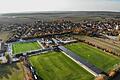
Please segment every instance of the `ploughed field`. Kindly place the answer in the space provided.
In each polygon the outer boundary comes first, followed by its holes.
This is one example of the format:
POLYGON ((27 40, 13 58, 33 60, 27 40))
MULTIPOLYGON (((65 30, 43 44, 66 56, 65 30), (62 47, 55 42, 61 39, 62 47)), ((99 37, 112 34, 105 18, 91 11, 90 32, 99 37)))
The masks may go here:
POLYGON ((17 42, 19 43, 14 43, 12 46, 12 48, 13 52, 12 50, 13 54, 17 54, 22 53, 29 51, 40 49, 42 47, 37 43, 39 42, 17 42))
POLYGON ((84 43, 80 42, 78 43, 69 44, 65 45, 65 47, 77 54, 79 56, 85 59, 89 62, 91 63, 102 70, 106 72, 113 68, 115 65, 120 63, 120 59, 118 57, 111 55, 110 55, 103 51, 99 49, 84 43))
POLYGON ((48 53, 40 55, 30 57, 29 60, 29 61, 33 67, 39 77, 40 77, 44 80, 93 80, 94 78, 95 77, 88 72, 73 61, 62 53, 60 52, 48 52, 48 53))
POLYGON ((12 63, 14 64, 6 65, 8 64, 2 65, 0 65, 0 80, 24 80, 25 76, 24 77, 24 72, 22 68, 22 64, 18 63, 12 63))

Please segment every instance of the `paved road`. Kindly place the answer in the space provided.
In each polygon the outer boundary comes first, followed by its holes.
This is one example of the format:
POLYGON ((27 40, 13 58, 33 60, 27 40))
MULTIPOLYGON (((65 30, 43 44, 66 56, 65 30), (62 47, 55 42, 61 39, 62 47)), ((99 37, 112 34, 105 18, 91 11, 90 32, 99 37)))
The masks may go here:
POLYGON ((59 45, 58 40, 57 40, 53 38, 52 37, 53 42, 57 45, 59 45))
POLYGON ((91 70, 89 71, 92 71, 97 74, 94 75, 98 75, 103 72, 103 71, 91 64, 84 59, 80 57, 74 53, 63 46, 59 46, 57 47, 71 57, 77 61, 81 63, 89 69, 91 70))

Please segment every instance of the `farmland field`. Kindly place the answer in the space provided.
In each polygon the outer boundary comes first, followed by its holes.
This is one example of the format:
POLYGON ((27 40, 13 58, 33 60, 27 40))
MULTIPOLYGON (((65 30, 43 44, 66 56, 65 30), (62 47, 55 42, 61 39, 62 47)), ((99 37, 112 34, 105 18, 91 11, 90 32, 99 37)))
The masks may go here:
POLYGON ((30 57, 29 60, 32 65, 39 76, 43 78, 43 80, 92 80, 94 79, 93 75, 92 75, 85 70, 81 67, 66 56, 63 53, 59 52, 47 52, 49 53, 37 56, 30 57))
POLYGON ((13 63, 15 64, 7 65, 8 64, 4 65, 0 65, 0 80, 24 80, 24 74, 23 70, 21 66, 23 66, 19 63, 13 63))
POLYGON ((36 42, 21 42, 19 43, 14 43, 12 46, 13 54, 17 54, 25 52, 32 50, 36 50, 41 48, 41 46, 36 42))
POLYGON ((109 55, 101 50, 98 49, 87 44, 83 43, 72 43, 74 44, 69 44, 64 46, 69 49, 81 57, 85 59, 89 62, 96 66, 97 67, 105 71, 109 71, 112 67, 113 68, 114 65, 119 63, 120 61, 120 59, 119 58, 112 55, 109 55))

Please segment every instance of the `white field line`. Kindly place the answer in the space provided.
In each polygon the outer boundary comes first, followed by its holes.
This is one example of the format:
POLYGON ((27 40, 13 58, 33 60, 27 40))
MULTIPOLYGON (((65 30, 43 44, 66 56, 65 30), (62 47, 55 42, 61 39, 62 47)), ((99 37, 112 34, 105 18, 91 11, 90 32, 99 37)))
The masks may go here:
POLYGON ((71 59, 76 63, 89 72, 96 77, 96 76, 100 75, 96 73, 86 66, 78 61, 77 61, 73 58, 65 53, 66 52, 61 51, 62 53, 71 59))
POLYGON ((43 48, 41 49, 45 49, 43 45, 37 40, 38 44, 43 48))

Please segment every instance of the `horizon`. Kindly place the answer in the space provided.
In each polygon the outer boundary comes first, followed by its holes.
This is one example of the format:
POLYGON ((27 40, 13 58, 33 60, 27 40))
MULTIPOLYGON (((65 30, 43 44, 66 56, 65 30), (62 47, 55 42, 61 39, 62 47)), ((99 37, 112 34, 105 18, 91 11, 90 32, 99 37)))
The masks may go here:
POLYGON ((12 12, 4 13, 0 13, 1 14, 21 14, 19 13, 23 14, 26 13, 24 14, 31 13, 56 13, 69 12, 108 12, 113 13, 111 12, 116 13, 120 13, 120 11, 99 11, 95 10, 97 11, 29 11, 17 12, 12 12))
POLYGON ((29 12, 39 12, 54 11, 105 11, 116 12, 120 12, 120 1, 118 0, 99 0, 101 1, 97 0, 56 0, 58 1, 54 0, 43 0, 45 1, 39 0, 19 0, 21 1, 15 0, 10 1, 8 0, 0 0, 0 14, 9 13, 21 13, 26 12, 24 13, 29 12))

